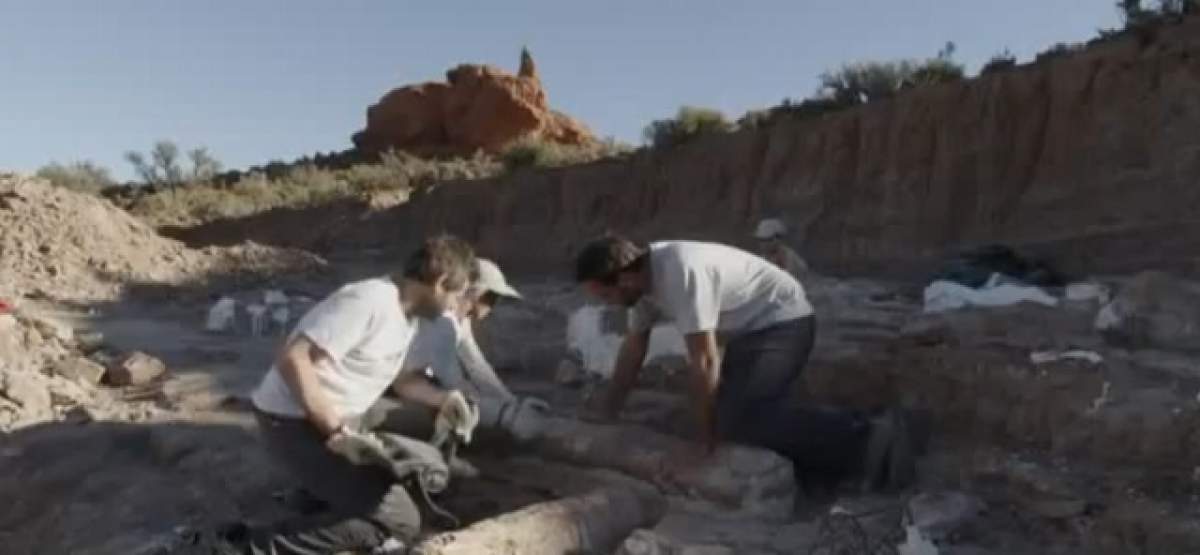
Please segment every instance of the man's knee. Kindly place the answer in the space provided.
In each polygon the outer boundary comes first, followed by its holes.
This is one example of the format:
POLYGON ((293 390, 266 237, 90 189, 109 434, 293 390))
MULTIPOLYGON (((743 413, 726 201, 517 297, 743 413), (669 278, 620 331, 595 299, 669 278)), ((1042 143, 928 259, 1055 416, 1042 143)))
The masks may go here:
POLYGON ((421 521, 420 512, 409 492, 401 484, 395 484, 383 497, 380 503, 371 515, 371 519, 391 536, 406 542, 411 541, 420 533, 421 521))

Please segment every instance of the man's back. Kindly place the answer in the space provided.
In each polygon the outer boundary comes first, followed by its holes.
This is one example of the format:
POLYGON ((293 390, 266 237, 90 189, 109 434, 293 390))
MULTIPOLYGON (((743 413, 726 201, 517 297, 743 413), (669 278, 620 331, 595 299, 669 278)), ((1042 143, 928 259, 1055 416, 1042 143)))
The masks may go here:
POLYGON ((811 315, 812 310, 801 284, 791 275, 760 257, 726 245, 689 241, 664 241, 651 244, 648 257, 652 281, 648 297, 635 309, 635 327, 643 327, 644 320, 669 319, 685 334, 711 330, 734 336, 762 329, 778 323, 811 315))

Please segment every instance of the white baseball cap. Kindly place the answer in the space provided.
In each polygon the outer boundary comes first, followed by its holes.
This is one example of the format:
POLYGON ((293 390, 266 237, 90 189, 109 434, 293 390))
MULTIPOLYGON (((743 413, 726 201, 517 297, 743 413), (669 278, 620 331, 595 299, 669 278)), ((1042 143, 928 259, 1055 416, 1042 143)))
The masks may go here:
POLYGON ((523 296, 508 283, 500 269, 495 263, 487 259, 478 258, 479 274, 479 278, 473 283, 473 288, 478 291, 491 292, 501 296, 519 299, 523 296))
POLYGON ((755 238, 762 240, 771 239, 786 235, 787 231, 786 225, 778 219, 764 219, 758 225, 754 233, 755 238))

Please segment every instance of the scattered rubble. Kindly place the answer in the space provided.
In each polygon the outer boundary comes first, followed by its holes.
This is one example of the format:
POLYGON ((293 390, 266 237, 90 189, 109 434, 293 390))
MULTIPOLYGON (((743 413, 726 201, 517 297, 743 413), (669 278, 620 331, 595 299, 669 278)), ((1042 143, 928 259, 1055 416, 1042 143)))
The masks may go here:
POLYGON ((146 413, 146 406, 123 402, 97 384, 105 374, 104 367, 86 357, 70 328, 42 317, 27 316, 18 309, 13 313, 0 315, 0 352, 4 355, 0 362, 0 431, 9 431, 45 421, 60 420, 79 408, 85 408, 93 414, 123 418, 137 418, 146 413))
POLYGON ((957 530, 979 516, 986 509, 986 504, 978 498, 964 492, 950 491, 933 493, 927 492, 916 495, 908 502, 908 509, 911 516, 911 524, 919 529, 923 537, 936 541, 947 538, 957 530))
POLYGON ((135 351, 120 358, 108 368, 107 380, 110 385, 119 386, 142 385, 150 382, 166 372, 166 366, 161 360, 140 351, 135 351))
POLYGON ((88 383, 94 385, 98 385, 105 376, 107 370, 104 365, 98 363, 90 359, 81 357, 72 357, 67 359, 60 361, 54 366, 54 373, 68 379, 84 383, 88 383))
POLYGON ((1193 352, 1200 351, 1200 284, 1180 279, 1161 272, 1144 272, 1136 276, 1119 290, 1116 296, 1097 317, 1096 327, 1102 331, 1106 340, 1115 345, 1137 348, 1155 348, 1193 352))

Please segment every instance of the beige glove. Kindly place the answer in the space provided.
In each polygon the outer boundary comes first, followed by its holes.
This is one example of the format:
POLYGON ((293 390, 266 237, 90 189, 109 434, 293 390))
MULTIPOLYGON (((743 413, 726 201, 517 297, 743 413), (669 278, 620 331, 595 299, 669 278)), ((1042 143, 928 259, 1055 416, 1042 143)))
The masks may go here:
POLYGON ((447 395, 436 416, 434 428, 434 433, 431 443, 440 449, 453 437, 457 438, 462 444, 469 444, 474 430, 479 423, 480 417, 478 406, 460 391, 452 390, 447 395))
POLYGON ((326 448, 355 465, 377 465, 387 467, 391 466, 391 458, 388 450, 375 434, 354 431, 343 425, 326 440, 326 448))
POLYGON ((517 442, 527 442, 538 438, 544 430, 550 407, 544 400, 531 397, 525 397, 514 403, 514 407, 508 412, 502 425, 517 442))

